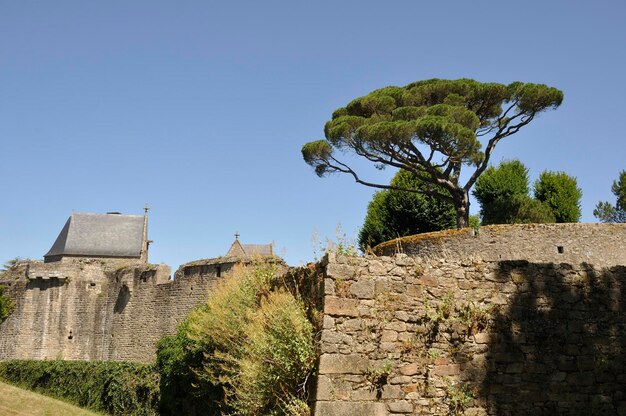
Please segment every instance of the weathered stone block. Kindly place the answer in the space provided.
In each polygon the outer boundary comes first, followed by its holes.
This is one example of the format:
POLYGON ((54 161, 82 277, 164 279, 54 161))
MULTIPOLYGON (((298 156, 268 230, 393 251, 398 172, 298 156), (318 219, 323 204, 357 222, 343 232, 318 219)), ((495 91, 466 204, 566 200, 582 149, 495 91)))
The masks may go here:
POLYGON ((407 271, 406 268, 402 267, 394 267, 389 271, 389 275, 400 277, 406 276, 407 275, 407 271))
POLYGON ((400 400, 402 401, 398 401, 390 402, 388 405, 389 412, 394 413, 412 413, 413 411, 413 405, 410 401, 404 400, 400 400))
POLYGON ((491 336, 488 332, 484 332, 482 333, 478 333, 474 335, 474 341, 478 344, 488 344, 491 340, 491 336))
POLYGON ((459 289, 464 290, 469 290, 474 288, 478 286, 477 282, 465 280, 460 280, 458 283, 458 285, 459 289))
POLYGON ((373 315, 372 308, 368 305, 366 305, 362 303, 361 302, 357 308, 358 315, 365 318, 366 317, 372 317, 373 315))
POLYGON ((514 283, 510 282, 506 282, 508 283, 503 284, 500 289, 501 292, 507 294, 511 294, 516 293, 517 289, 517 287, 514 283))
POLYGON ((409 376, 414 375, 419 373, 421 368, 417 363, 413 363, 402 366, 398 369, 401 374, 409 376))
POLYGON ((489 413, 483 408, 479 407, 473 407, 465 410, 463 414, 465 415, 463 416, 485 416, 489 413))
POLYGON ((398 384, 410 384, 412 380, 413 379, 409 376, 395 376, 397 377, 392 377, 389 381, 389 383, 393 385, 398 384))
POLYGON ((381 342, 380 345, 380 349, 381 351, 390 352, 396 351, 399 347, 400 344, 397 342, 381 342))
POLYGON ((358 308, 359 304, 359 300, 355 299, 340 298, 331 296, 326 296, 324 304, 324 313, 329 315, 338 316, 350 316, 354 317, 359 316, 358 308))
POLYGON ((323 375, 319 375, 317 378, 317 382, 315 396, 315 400, 331 400, 335 399, 333 392, 332 380, 330 377, 323 375))
POLYGON ((330 278, 325 278, 324 281, 324 289, 325 295, 329 295, 334 296, 335 294, 335 280, 330 278))
POLYGON ((398 333, 396 331, 388 330, 383 330, 381 338, 381 342, 392 342, 397 341, 398 337, 398 333))
POLYGON ((335 319, 327 315, 324 315, 323 322, 323 328, 326 330, 333 329, 335 326, 335 319))
POLYGON ((334 331, 323 331, 321 338, 322 343, 331 344, 341 344, 345 335, 341 333, 334 331))
POLYGON ((409 398, 409 394, 411 393, 415 393, 418 391, 419 385, 417 384, 406 384, 402 386, 402 390, 406 393, 407 393, 407 398, 409 398))
POLYGON ((331 354, 338 353, 339 351, 339 346, 338 344, 326 343, 322 342, 320 347, 320 351, 322 354, 327 353, 331 354))
POLYGON ((423 275, 418 281, 419 284, 429 287, 435 287, 440 285, 440 282, 438 278, 433 275, 423 275))
POLYGON ((327 268, 327 275, 335 279, 339 279, 348 280, 353 279, 356 275, 355 267, 348 264, 344 264, 330 263, 327 268))
POLYGON ((384 400, 387 399, 400 399, 404 398, 405 395, 400 385, 392 385, 386 384, 388 385, 383 386, 381 398, 384 400))
POLYGON ((387 409, 385 403, 373 402, 348 402, 326 401, 320 401, 315 404, 313 415, 316 416, 353 416, 357 415, 362 416, 387 416, 387 409))
POLYGON ((374 280, 375 282, 375 294, 377 295, 390 292, 392 291, 392 282, 386 278, 378 278, 374 280))
POLYGON ((400 253, 395 255, 395 264, 399 266, 410 266, 415 264, 415 260, 411 257, 406 254, 402 253, 400 253))
POLYGON ((373 299, 375 295, 375 281, 372 279, 363 278, 356 281, 351 285, 350 289, 350 293, 360 299, 373 299))
POLYGON ((365 374, 369 368, 369 359, 363 356, 359 355, 326 354, 322 354, 320 358, 319 367, 319 374, 365 374))
POLYGON ((407 296, 410 296, 415 298, 419 298, 421 297, 423 293, 423 289, 420 285, 410 284, 406 286, 406 292, 407 296))
POLYGON ((370 274, 375 275, 385 275, 387 271, 387 268, 381 261, 375 260, 369 262, 368 270, 370 274))
POLYGON ((431 374, 441 376, 451 376, 460 374, 460 365, 458 364, 447 364, 449 365, 445 365, 435 366, 431 374))
POLYGON ((408 312, 404 311, 397 311, 395 314, 396 319, 400 320, 405 322, 410 320, 410 316, 408 312))
POLYGON ((409 332, 401 332, 399 333, 398 334, 398 341, 405 342, 414 342, 414 338, 415 338, 413 334, 409 332))
POLYGON ((444 365, 448 365, 450 363, 448 358, 446 357, 437 357, 435 360, 435 365, 440 366, 444 365))
POLYGON ((354 401, 377 401, 377 391, 371 387, 366 388, 362 388, 357 390, 352 391, 351 394, 350 399, 354 401))
POLYGON ((407 330, 407 324, 403 322, 394 321, 387 323, 384 328, 387 330, 391 330, 399 332, 403 332, 407 330))
POLYGON ((341 326, 342 330, 348 331, 349 332, 353 332, 361 330, 363 327, 363 320, 359 318, 355 318, 353 319, 346 319, 341 326))
POLYGON ((508 302, 508 298, 505 294, 499 293, 497 293, 490 299, 491 303, 498 305, 506 305, 508 302))

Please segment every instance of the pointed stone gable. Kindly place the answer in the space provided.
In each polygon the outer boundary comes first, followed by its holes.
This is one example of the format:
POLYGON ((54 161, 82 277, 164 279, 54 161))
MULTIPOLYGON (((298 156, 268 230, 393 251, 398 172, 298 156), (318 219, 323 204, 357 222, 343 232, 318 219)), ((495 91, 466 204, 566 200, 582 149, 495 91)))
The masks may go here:
POLYGON ((237 238, 232 244, 229 250, 226 255, 226 257, 235 257, 242 258, 246 257, 246 254, 241 244, 237 238))

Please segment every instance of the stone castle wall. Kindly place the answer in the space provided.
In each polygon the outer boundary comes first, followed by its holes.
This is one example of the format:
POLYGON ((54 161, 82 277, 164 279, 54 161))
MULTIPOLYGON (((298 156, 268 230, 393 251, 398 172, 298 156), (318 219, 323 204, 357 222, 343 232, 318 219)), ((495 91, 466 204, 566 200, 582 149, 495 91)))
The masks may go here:
MULTIPOLYGON (((626 224, 555 224, 482 227, 477 234, 466 230, 426 234, 386 243, 376 248, 379 256, 349 257, 331 254, 318 264, 290 271, 284 275, 285 285, 304 296, 314 318, 318 319, 321 355, 312 399, 315 415, 458 414, 626 414, 626 224)), ((71 263, 26 263, 4 275, 1 282, 17 303, 15 312, 0 326, 0 358, 54 358, 152 361, 155 354, 154 346, 161 336, 172 332, 189 310, 206 299, 208 291, 234 265, 201 260, 181 267, 170 282, 169 269, 152 265, 118 265, 111 267, 97 260, 71 263)))
POLYGON ((482 226, 478 231, 468 228, 464 229, 420 234, 388 241, 374 248, 375 253, 379 255, 391 255, 397 253, 404 253, 410 256, 428 259, 453 261, 477 257, 485 261, 514 260, 524 260, 532 262, 548 262, 578 264, 583 262, 600 265, 626 264, 626 251, 622 249, 624 245, 626 229, 624 224, 593 224, 571 223, 569 224, 531 224, 482 226))
POLYGON ((313 400, 316 415, 458 414, 489 415, 511 414, 528 415, 626 414, 626 258, 626 225, 564 225, 483 227, 477 236, 462 232, 431 234, 425 244, 423 236, 385 244, 382 251, 401 245, 403 253, 393 256, 357 258, 329 255, 323 274, 323 315, 317 385, 313 400))
POLYGON ((217 264, 213 261, 200 261, 180 267, 175 280, 170 280, 170 267, 128 262, 110 262, 94 259, 51 263, 27 262, 4 274, 0 283, 6 286, 6 292, 16 303, 15 310, 0 327, 0 359, 41 359, 128 360, 148 362, 154 359, 156 342, 165 334, 173 334, 177 326, 189 311, 206 300, 210 289, 222 276, 230 273, 234 263, 228 262, 217 264))

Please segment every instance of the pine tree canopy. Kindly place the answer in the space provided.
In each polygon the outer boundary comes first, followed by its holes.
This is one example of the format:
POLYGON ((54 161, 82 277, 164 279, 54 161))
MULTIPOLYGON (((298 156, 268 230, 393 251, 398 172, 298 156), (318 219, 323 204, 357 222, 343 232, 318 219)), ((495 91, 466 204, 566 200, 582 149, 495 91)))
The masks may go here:
POLYGON ((425 194, 453 203, 457 212, 457 227, 467 226, 469 200, 468 192, 487 165, 495 147, 500 140, 513 134, 532 121, 537 114, 545 110, 557 108, 563 100, 563 93, 559 90, 545 85, 516 82, 506 85, 495 83, 483 83, 469 79, 450 80, 433 79, 411 83, 403 87, 386 87, 354 100, 334 112, 324 128, 325 139, 307 143, 302 148, 303 159, 321 176, 335 172, 347 173, 353 176, 356 182, 377 188, 396 189, 425 194), (363 180, 359 174, 338 158, 340 152, 351 152, 372 162, 381 168, 389 166, 409 171, 428 184, 438 185, 421 189, 402 189, 389 184, 380 184, 363 180), (466 184, 459 184, 461 167, 472 166, 474 170, 466 184))

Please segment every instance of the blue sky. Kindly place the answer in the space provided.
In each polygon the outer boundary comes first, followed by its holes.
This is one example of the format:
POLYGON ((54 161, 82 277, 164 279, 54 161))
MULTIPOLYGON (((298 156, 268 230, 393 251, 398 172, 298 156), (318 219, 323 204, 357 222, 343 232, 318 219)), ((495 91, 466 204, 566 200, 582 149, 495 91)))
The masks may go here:
MULTIPOLYGON (((533 181, 543 169, 562 170, 576 177, 583 192, 583 222, 594 222, 593 208, 600 199, 614 201, 609 186, 626 164, 621 128, 626 116, 624 105, 626 64, 626 3, 620 1, 432 2, 401 1, 229 2, 197 1, 0 1, 0 175, 4 197, 0 206, 0 261, 21 257, 42 258, 72 211, 141 214, 144 203, 150 204, 151 261, 176 267, 187 261, 226 254, 237 230, 246 243, 273 242, 289 264, 297 265, 314 259, 313 237, 335 239, 338 223, 350 239, 356 237, 373 190, 356 184, 347 175, 319 179, 301 159, 300 149, 303 143, 323 137, 323 127, 333 110, 374 89, 429 78, 472 78, 482 81, 508 83, 514 81, 544 83, 565 91, 565 101, 558 110, 544 113, 523 130, 499 144, 493 161, 519 157, 530 169, 533 181)), ((355 161, 374 180, 387 181, 394 171, 379 172, 355 161)))

